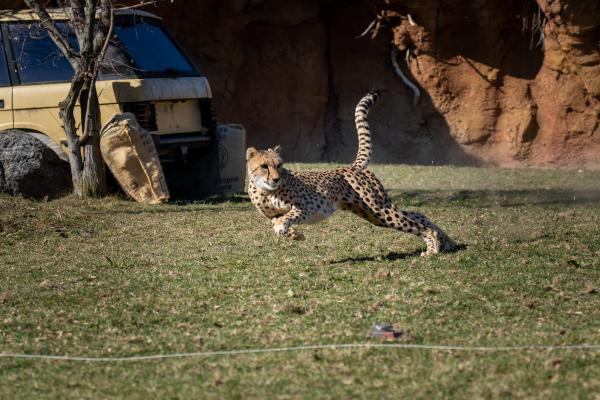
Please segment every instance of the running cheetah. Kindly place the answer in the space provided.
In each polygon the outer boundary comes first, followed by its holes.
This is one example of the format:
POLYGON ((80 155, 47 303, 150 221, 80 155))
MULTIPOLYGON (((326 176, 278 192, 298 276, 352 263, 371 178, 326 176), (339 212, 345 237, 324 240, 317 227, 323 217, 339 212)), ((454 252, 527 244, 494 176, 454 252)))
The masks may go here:
POLYGON ((349 166, 321 172, 292 172, 283 167, 280 146, 266 150, 258 150, 252 147, 247 149, 246 156, 249 180, 248 191, 252 202, 261 214, 270 219, 276 234, 298 240, 304 239, 304 235, 295 228, 299 224, 315 223, 330 217, 336 209, 348 210, 378 226, 391 228, 416 235, 425 241, 427 249, 420 255, 424 256, 455 249, 455 244, 442 230, 420 213, 398 210, 386 193, 381 183, 373 173, 366 169, 372 154, 371 136, 367 116, 370 108, 380 96, 378 91, 370 91, 356 106, 355 119, 359 142, 358 151, 355 161, 349 166))

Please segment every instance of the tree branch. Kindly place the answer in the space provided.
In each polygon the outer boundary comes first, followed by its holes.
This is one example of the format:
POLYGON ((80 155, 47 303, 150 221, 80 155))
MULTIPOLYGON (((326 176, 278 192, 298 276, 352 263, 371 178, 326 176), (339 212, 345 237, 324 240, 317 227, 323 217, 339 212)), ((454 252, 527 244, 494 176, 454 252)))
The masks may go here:
POLYGON ((106 10, 109 14, 108 31, 105 36, 100 34, 100 29, 96 36, 95 41, 103 40, 103 45, 99 52, 94 64, 94 68, 92 74, 92 78, 88 92, 88 97, 86 105, 86 110, 83 133, 79 140, 79 144, 82 145, 89 139, 90 130, 89 132, 90 121, 92 117, 90 111, 91 111, 92 97, 94 94, 94 89, 101 65, 104 59, 112 34, 114 26, 114 11, 110 0, 102 0, 101 5, 103 15, 106 10))
POLYGON ((117 10, 123 10, 140 8, 145 6, 152 5, 157 6, 158 4, 168 2, 173 4, 174 0, 152 0, 144 1, 140 0, 139 4, 118 7, 117 10))
POLYGON ((31 10, 40 18, 40 22, 57 46, 66 57, 75 70, 77 68, 80 58, 78 53, 72 47, 63 34, 55 25, 53 20, 40 0, 24 0, 31 10))
POLYGON ((98 24, 98 29, 93 41, 93 51, 95 55, 101 52, 106 52, 106 48, 108 45, 107 37, 110 41, 114 24, 114 8, 111 0, 100 0, 100 16, 98 24))
POLYGON ((71 21, 79 42, 83 33, 84 19, 84 12, 81 1, 77 0, 70 0, 71 16, 71 21))
POLYGON ((90 57, 93 57, 93 41, 96 22, 96 0, 85 0, 86 3, 85 8, 85 18, 84 35, 80 44, 80 52, 82 56, 85 60, 89 60, 90 57))

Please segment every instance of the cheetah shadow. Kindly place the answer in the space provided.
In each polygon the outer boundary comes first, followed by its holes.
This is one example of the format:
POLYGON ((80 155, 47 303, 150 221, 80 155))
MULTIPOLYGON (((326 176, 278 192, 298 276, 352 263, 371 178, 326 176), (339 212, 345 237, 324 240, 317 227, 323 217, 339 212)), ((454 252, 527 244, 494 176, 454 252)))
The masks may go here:
POLYGON ((577 205, 594 204, 600 202, 600 190, 594 189, 544 189, 498 190, 444 190, 428 191, 424 190, 410 191, 398 191, 390 188, 392 198, 397 204, 409 203, 411 207, 420 207, 435 202, 447 202, 447 204, 482 208, 503 207, 524 207, 538 205, 577 205))
MULTIPOLYGON (((347 257, 342 259, 330 261, 329 264, 332 265, 348 263, 362 263, 380 261, 392 261, 403 260, 415 257, 420 257, 420 255, 423 250, 415 250, 411 252, 390 252, 384 255, 371 256, 353 257, 347 257)), ((453 253, 467 249, 468 246, 465 244, 457 244, 454 250, 447 252, 442 253, 453 253)))

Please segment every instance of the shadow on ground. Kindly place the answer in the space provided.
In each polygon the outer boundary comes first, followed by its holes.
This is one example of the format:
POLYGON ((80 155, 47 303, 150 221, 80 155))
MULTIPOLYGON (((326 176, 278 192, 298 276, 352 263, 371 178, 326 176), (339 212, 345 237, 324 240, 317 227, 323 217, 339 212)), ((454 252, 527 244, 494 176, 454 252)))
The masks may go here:
POLYGON ((408 203, 413 206, 424 205, 433 202, 451 202, 466 206, 475 204, 479 207, 515 207, 535 205, 554 204, 574 205, 600 202, 600 190, 542 189, 533 190, 477 190, 441 191, 414 191, 398 192, 391 190, 391 196, 396 203, 408 203))
MULTIPOLYGON (((420 257, 422 250, 417 250, 410 252, 390 252, 384 255, 371 256, 349 257, 344 258, 339 260, 333 260, 327 263, 331 265, 349 263, 347 262, 358 263, 363 263, 379 261, 391 261, 402 260, 415 257, 420 257)), ((466 249, 468 245, 462 244, 457 244, 455 250, 449 253, 457 252, 466 249)))

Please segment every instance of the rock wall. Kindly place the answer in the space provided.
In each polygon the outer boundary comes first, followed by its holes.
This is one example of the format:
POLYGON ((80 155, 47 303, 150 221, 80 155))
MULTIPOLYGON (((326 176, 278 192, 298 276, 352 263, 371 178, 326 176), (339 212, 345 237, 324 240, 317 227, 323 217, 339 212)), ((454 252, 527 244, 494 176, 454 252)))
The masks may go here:
POLYGON ((450 128, 451 135, 466 153, 478 159, 506 166, 525 165, 600 166, 600 130, 599 126, 600 104, 600 3, 592 1, 530 0, 507 2, 502 0, 446 1, 421 1, 415 9, 407 1, 392 1, 378 8, 380 13, 387 13, 394 35, 394 43, 401 48, 409 48, 418 56, 409 63, 410 72, 432 99, 433 104, 444 116, 450 128), (406 18, 398 17, 412 12, 420 26, 413 27, 406 18))
POLYGON ((359 99, 371 88, 386 89, 385 97, 372 112, 371 119, 374 135, 374 161, 380 162, 441 163, 453 162, 460 163, 475 162, 452 137, 444 116, 425 98, 416 111, 413 106, 411 94, 400 82, 390 65, 388 53, 392 36, 390 29, 373 39, 354 39, 372 21, 375 11, 368 2, 357 0, 323 1, 316 0, 218 1, 209 0, 195 3, 180 2, 154 11, 162 16, 174 35, 210 80, 216 99, 220 121, 242 123, 247 128, 249 145, 260 147, 282 144, 286 159, 298 161, 351 161, 356 153, 357 140, 354 125, 354 108, 359 99))
POLYGON ((199 2, 179 2, 157 11, 211 81, 219 106, 219 117, 222 121, 243 123, 248 131, 248 144, 260 147, 282 144, 288 159, 306 161, 329 160, 346 162, 354 158, 356 141, 352 112, 361 95, 374 86, 386 91, 371 116, 374 138, 374 160, 378 162, 478 164, 594 167, 600 165, 600 52, 600 3, 593 1, 567 0, 468 0, 377 1, 369 0, 211 0, 199 2), (401 51, 397 62, 421 90, 421 100, 414 106, 412 93, 396 75, 390 61, 391 42, 401 51), (374 39, 369 35, 355 39, 378 14, 382 23, 374 39), (412 50, 408 63, 404 57, 406 48, 412 50), (405 17, 411 14, 415 27, 405 17))
POLYGON ((259 147, 282 145, 287 160, 349 162, 355 155, 357 141, 353 121, 354 107, 362 95, 371 88, 385 89, 382 99, 369 116, 374 135, 374 162, 438 164, 442 163, 587 167, 600 167, 600 2, 575 0, 253 0, 176 1, 168 6, 148 9, 162 16, 167 26, 210 81, 217 102, 219 121, 245 124, 248 134, 248 144, 259 147), (397 59, 401 69, 420 88, 421 98, 415 107, 412 91, 401 82, 390 62, 391 45, 399 51, 397 59), (376 17, 376 34, 355 39, 376 17), (415 25, 406 16, 410 14, 415 25))

